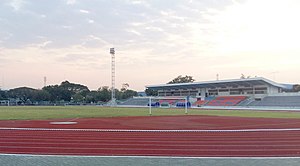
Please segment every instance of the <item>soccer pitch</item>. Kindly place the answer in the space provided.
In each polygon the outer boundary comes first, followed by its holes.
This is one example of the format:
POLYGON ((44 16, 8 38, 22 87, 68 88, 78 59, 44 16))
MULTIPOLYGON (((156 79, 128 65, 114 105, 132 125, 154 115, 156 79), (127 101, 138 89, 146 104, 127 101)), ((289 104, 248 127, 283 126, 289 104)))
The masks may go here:
MULTIPOLYGON (((109 117, 115 117, 138 116, 149 116, 149 108, 135 108, 113 107, 86 106, 41 106, 43 107, 35 106, 18 106, 16 107, 13 106, 9 107, 0 107, 0 120, 22 120, 55 119, 78 118, 86 118, 109 117)), ((249 117, 274 118, 300 118, 300 112, 280 111, 269 111, 229 110, 212 110, 192 109, 188 109, 188 115, 199 115, 222 116, 249 117)), ((167 108, 152 108, 152 116, 168 116, 185 115, 185 109, 167 108)))

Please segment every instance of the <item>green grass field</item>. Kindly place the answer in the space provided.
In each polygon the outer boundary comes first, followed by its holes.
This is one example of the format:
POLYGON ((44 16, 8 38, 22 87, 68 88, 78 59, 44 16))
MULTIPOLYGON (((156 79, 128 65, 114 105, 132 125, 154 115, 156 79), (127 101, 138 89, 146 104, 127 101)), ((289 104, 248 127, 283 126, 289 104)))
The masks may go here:
MULTIPOLYGON (((107 107, 85 106, 67 106, 63 107, 55 106, 46 107, 31 106, 33 107, 25 106, 19 106, 17 107, 0 107, 0 120, 22 120, 45 119, 53 119, 76 118, 82 118, 105 117, 109 117, 132 116, 149 116, 149 108, 115 108, 107 107)), ((225 116, 248 117, 274 118, 300 118, 300 112, 294 112, 272 111, 251 111, 241 110, 243 111, 235 110, 208 110, 188 109, 188 115, 204 115, 225 116)), ((170 109, 156 108, 152 110, 152 116, 173 115, 171 116, 181 115, 185 115, 184 109, 170 109)))

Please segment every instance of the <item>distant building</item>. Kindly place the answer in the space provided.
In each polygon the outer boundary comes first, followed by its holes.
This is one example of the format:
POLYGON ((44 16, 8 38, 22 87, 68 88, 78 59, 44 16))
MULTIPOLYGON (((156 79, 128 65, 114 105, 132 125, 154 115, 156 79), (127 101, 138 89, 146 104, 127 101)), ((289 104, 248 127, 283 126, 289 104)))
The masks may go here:
POLYGON ((247 96, 253 98, 262 98, 269 95, 274 95, 290 91, 293 86, 289 84, 280 84, 262 77, 256 77, 254 78, 236 79, 224 80, 208 81, 202 82, 184 83, 172 84, 152 85, 146 86, 146 88, 157 91, 159 96, 189 96, 198 98, 202 100, 209 97, 226 96, 247 96))

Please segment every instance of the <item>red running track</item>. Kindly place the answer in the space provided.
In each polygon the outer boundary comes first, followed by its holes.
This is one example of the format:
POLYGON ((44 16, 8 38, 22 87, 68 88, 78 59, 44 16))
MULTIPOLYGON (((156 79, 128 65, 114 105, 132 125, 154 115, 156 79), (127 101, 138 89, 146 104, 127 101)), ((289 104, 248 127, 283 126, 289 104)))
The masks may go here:
MULTIPOLYGON (((45 154, 68 155, 82 155, 131 156, 197 156, 214 157, 218 156, 233 157, 239 157, 243 156, 252 157, 276 156, 286 157, 300 156, 300 131, 271 131, 249 132, 107 132, 85 131, 68 131, 38 130, 34 131, 22 130, 9 130, 0 130, 0 153, 21 154, 45 154)), ((238 129, 271 128, 299 128, 300 121, 296 119, 275 119, 253 118, 220 117, 208 116, 175 116, 173 117, 138 117, 116 118, 82 119, 77 119, 78 124, 74 125, 50 125, 49 121, 0 121, 0 127, 25 127, 48 128, 96 128, 97 124, 99 128, 104 129, 109 127, 112 129, 192 129, 200 130, 205 129, 238 129)))

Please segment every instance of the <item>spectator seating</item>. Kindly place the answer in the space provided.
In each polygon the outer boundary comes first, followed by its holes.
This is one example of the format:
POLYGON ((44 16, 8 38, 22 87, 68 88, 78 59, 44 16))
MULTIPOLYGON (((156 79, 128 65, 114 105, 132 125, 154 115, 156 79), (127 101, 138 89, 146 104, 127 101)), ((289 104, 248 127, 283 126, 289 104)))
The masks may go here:
POLYGON ((167 103, 171 105, 175 105, 175 103, 179 100, 177 99, 163 99, 159 100, 159 102, 160 104, 165 103, 167 103))
POLYGON ((161 105, 159 106, 164 107, 170 107, 170 104, 167 102, 163 102, 159 104, 161 105))
POLYGON ((247 98, 246 96, 221 96, 217 97, 213 100, 209 101, 206 105, 207 106, 234 106, 236 105, 247 98))
MULTIPOLYGON (((160 105, 160 103, 158 102, 151 102, 151 106, 154 107, 159 107, 160 105)), ((149 103, 146 105, 149 106, 149 103)))
POLYGON ((145 98, 131 98, 129 99, 124 102, 119 104, 120 105, 126 105, 141 106, 147 106, 149 103, 149 99, 145 98))
POLYGON ((176 107, 185 107, 187 103, 187 107, 191 107, 191 103, 190 102, 184 103, 186 102, 177 102, 176 105, 176 107))
POLYGON ((198 100, 192 104, 194 105, 192 106, 196 106, 199 107, 204 105, 209 101, 205 100, 198 100))
POLYGON ((268 97, 264 97, 261 101, 257 101, 249 104, 252 106, 267 106, 284 107, 300 107, 300 96, 266 96, 268 97))

